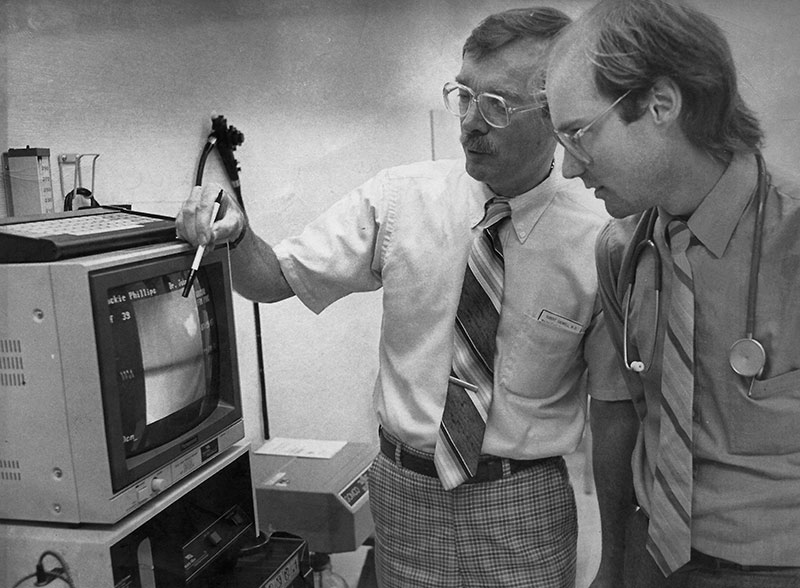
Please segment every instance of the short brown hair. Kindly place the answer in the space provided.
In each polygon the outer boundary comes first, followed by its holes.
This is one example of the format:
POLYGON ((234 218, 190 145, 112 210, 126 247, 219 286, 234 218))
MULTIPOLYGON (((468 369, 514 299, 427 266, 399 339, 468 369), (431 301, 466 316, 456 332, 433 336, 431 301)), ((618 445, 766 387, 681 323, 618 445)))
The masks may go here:
POLYGON ((463 46, 462 55, 469 55, 478 59, 503 47, 515 41, 523 39, 532 39, 544 41, 549 41, 555 38, 571 21, 569 16, 557 9, 548 7, 512 9, 491 15, 483 20, 480 24, 473 29, 463 46))

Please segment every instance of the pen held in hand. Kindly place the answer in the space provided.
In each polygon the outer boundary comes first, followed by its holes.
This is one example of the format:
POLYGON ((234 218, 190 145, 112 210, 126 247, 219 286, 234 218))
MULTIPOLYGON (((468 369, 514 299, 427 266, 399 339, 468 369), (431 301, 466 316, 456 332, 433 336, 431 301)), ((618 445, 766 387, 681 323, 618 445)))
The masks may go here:
MULTIPOLYGON (((195 254, 182 294, 185 299, 191 290, 196 274, 205 251, 205 245, 199 245, 195 254)), ((211 224, 215 223, 220 207, 224 191, 221 189, 215 201, 212 209, 211 218, 211 224)))

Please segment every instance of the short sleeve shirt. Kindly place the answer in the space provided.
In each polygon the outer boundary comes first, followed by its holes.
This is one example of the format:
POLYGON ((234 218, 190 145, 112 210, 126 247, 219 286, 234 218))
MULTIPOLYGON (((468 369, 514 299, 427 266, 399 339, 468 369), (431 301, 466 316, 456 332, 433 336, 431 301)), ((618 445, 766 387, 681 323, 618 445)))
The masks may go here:
MULTIPOLYGON (((276 245, 275 250, 287 281, 303 303, 316 313, 350 292, 382 289, 383 312, 379 354, 379 370, 373 396, 380 423, 396 437, 422 451, 433 452, 443 410, 453 350, 453 327, 468 255, 491 191, 464 172, 464 161, 424 162, 385 170, 346 196, 305 228, 303 232, 276 245)), ((580 440, 585 420, 586 392, 608 400, 627 395, 604 325, 599 303, 593 249, 595 238, 608 218, 600 203, 577 181, 568 181, 555 172, 532 191, 512 198, 512 220, 500 229, 505 255, 505 286, 498 334, 494 389, 483 445, 483 453, 526 460, 573 451, 580 440)))

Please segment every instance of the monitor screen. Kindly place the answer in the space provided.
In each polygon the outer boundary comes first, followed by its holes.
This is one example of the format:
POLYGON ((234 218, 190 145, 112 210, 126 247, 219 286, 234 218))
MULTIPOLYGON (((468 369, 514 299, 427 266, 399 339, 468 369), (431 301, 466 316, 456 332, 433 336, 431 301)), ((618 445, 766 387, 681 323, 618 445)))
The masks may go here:
POLYGON ((203 350, 207 345, 208 333, 201 332, 201 321, 194 301, 177 295, 177 289, 169 293, 156 296, 170 296, 162 300, 152 297, 134 302, 133 307, 139 339, 142 343, 142 364, 145 392, 146 414, 146 425, 152 424, 202 398, 206 384, 206 366, 203 350))
POLYGON ((187 276, 187 270, 180 270, 108 288, 108 314, 118 387, 123 438, 126 456, 130 457, 161 443, 170 435, 182 432, 206 416, 215 405, 215 381, 219 350, 213 301, 207 291, 205 273, 201 271, 188 298, 180 295, 187 276))

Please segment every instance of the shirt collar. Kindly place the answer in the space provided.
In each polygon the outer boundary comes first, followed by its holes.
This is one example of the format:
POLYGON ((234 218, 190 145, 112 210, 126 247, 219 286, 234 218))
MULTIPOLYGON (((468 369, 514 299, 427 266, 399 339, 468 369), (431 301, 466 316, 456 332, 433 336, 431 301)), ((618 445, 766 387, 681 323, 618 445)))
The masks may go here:
POLYGON ((488 200, 495 196, 495 195, 486 184, 478 182, 470 177, 470 181, 477 185, 477 189, 473 193, 473 197, 470 208, 470 223, 473 230, 485 216, 485 205, 488 200))
MULTIPOLYGON (((743 214, 756 188, 757 180, 757 164, 754 155, 738 153, 734 155, 726 170, 712 189, 689 218, 688 225, 693 235, 713 254, 718 258, 723 255, 743 214)), ((660 209, 662 227, 666 227, 672 216, 660 209)))
MULTIPOLYGON (((560 148, 556 150, 553 168, 548 177, 530 190, 509 199, 512 212, 510 223, 519 241, 524 242, 531 233, 534 227, 555 197, 559 189, 567 180, 561 175, 563 153, 560 148)), ((479 216, 473 215, 471 219, 473 228, 482 220, 484 212, 482 209, 479 216)), ((483 185, 487 200, 494 195, 488 187, 483 185)))

